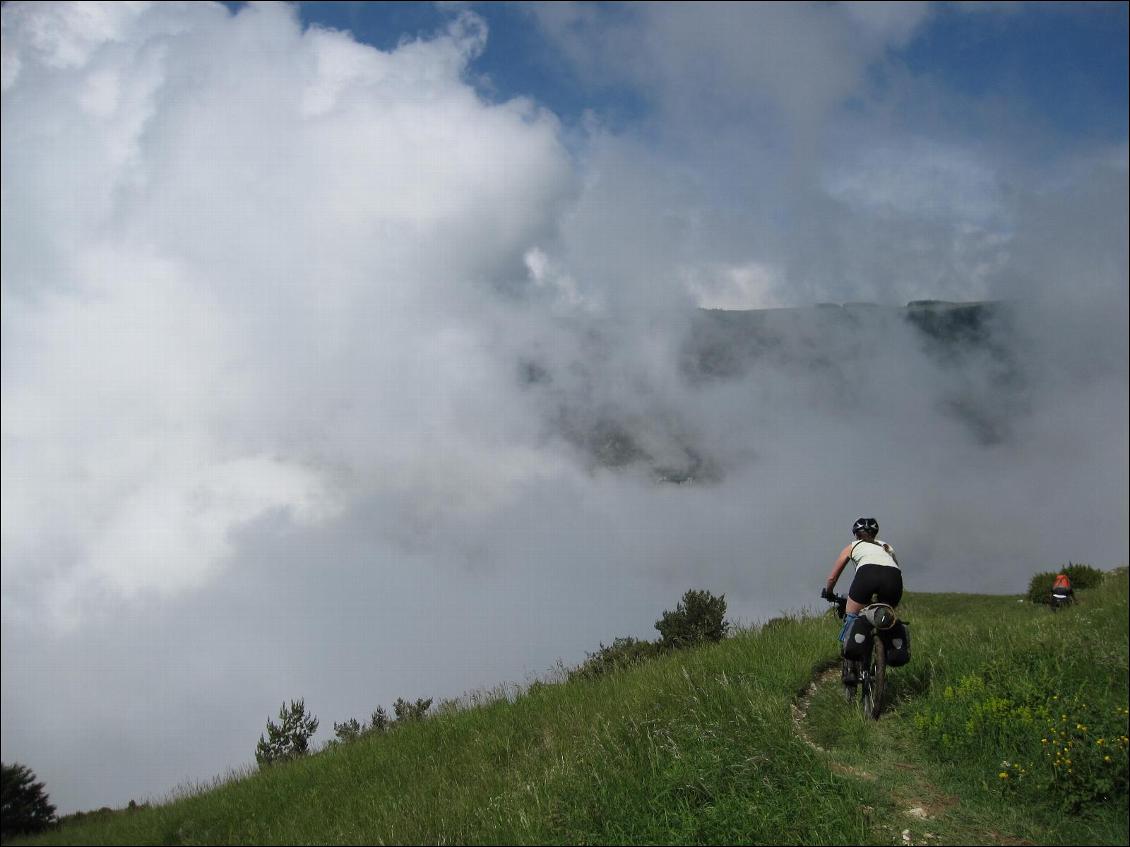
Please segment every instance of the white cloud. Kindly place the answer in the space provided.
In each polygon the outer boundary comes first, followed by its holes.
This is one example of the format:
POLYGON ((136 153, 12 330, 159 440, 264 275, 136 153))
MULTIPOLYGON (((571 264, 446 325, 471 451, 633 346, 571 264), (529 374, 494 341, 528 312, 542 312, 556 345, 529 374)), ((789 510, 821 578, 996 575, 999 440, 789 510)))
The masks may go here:
POLYGON ((779 274, 767 265, 757 262, 749 262, 742 265, 684 269, 683 275, 685 284, 700 308, 715 309, 764 309, 796 304, 785 303, 781 299, 782 281, 779 274))
POLYGON ((932 13, 929 4, 918 2, 887 2, 887 0, 866 0, 862 2, 845 2, 841 4, 849 18, 870 34, 875 39, 885 46, 902 46, 921 28, 932 13))
POLYGON ((885 216, 907 216, 951 219, 985 228, 1007 226, 1005 206, 998 178, 991 164, 980 160, 968 150, 923 139, 912 139, 901 145, 888 143, 860 150, 855 158, 842 162, 838 171, 828 177, 828 191, 833 197, 865 210, 885 216))
MULTIPOLYGON (((269 5, 245 9, 233 19, 211 7, 130 6, 89 8, 5 9, 5 42, 23 58, 4 100, 4 589, 51 577, 54 598, 98 597, 98 586, 124 591, 197 589, 230 565, 232 533, 270 510, 283 509, 298 523, 321 523, 338 512, 348 484, 363 490, 394 468, 408 487, 434 485, 409 457, 429 451, 437 465, 492 473, 476 456, 480 443, 447 438, 483 394, 497 391, 475 332, 464 325, 482 298, 473 287, 507 267, 519 267, 530 238, 542 228, 569 171, 552 118, 521 101, 488 107, 459 79, 467 61, 483 48, 484 28, 473 16, 459 15, 444 36, 382 53, 337 32, 300 31, 291 9, 269 5)), ((59 618, 74 622, 77 611, 52 603, 59 618)))
POLYGON ((574 61, 579 73, 597 85, 628 82, 652 97, 667 113, 667 131, 687 119, 714 126, 721 121, 747 122, 752 114, 764 126, 784 119, 786 131, 806 136, 816 130, 828 111, 859 90, 869 64, 883 59, 887 50, 904 44, 931 14, 928 3, 779 3, 775 4, 681 3, 636 4, 622 10, 584 3, 538 4, 533 12, 546 34, 574 61))
POLYGON ((111 3, 60 2, 36 9, 33 4, 10 3, 4 18, 4 28, 10 53, 22 64, 21 54, 29 60, 52 69, 72 69, 86 64, 94 52, 108 43, 125 39, 139 12, 143 11, 151 4, 133 2, 111 3))

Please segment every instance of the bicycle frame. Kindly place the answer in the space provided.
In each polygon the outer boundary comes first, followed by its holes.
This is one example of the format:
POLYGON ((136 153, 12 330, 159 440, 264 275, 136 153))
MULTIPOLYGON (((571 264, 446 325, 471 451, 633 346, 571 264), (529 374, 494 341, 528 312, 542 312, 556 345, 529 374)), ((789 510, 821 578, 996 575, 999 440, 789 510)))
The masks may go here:
MULTIPOLYGON (((881 709, 886 679, 886 648, 882 638, 875 635, 871 640, 871 649, 867 660, 853 660, 843 659, 845 669, 851 672, 857 681, 855 685, 844 683, 845 698, 853 704, 856 699, 856 687, 859 691, 859 705, 865 717, 874 720, 878 719, 881 709)), ((833 594, 826 599, 836 604, 837 617, 841 620, 845 617, 847 598, 833 594)), ((869 606, 864 611, 873 607, 869 606)))

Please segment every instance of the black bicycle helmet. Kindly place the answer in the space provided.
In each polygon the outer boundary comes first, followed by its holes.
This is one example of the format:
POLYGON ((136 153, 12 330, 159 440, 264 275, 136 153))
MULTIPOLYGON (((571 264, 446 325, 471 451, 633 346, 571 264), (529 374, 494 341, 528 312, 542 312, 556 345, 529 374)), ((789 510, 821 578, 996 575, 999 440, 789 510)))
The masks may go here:
POLYGON ((876 518, 865 518, 861 517, 855 521, 852 530, 853 535, 861 531, 866 532, 874 536, 878 534, 879 527, 876 518))

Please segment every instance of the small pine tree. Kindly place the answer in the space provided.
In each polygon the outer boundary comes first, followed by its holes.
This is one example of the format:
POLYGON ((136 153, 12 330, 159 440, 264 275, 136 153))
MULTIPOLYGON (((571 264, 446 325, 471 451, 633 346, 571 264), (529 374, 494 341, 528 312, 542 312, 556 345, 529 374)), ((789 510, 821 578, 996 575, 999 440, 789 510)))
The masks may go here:
POLYGON ((397 723, 405 723, 420 720, 424 718, 432 703, 432 699, 419 698, 414 703, 399 697, 393 706, 397 723))
POLYGON ((360 737, 363 731, 361 724, 355 718, 351 718, 341 723, 334 722, 334 730, 338 740, 343 743, 347 743, 355 740, 360 737))
POLYGON ((724 595, 715 597, 707 591, 688 590, 674 612, 666 610, 654 626, 661 634, 660 644, 665 648, 678 649, 706 642, 718 642, 727 634, 730 625, 725 619, 726 606, 724 595))
POLYGON ((306 714, 304 700, 291 701, 289 708, 284 704, 280 709, 279 714, 280 725, 268 719, 267 724, 267 738, 261 735, 255 753, 257 762, 261 766, 268 765, 306 755, 309 751, 309 740, 317 730, 319 722, 315 716, 306 714))
POLYGON ((0 840, 5 841, 14 836, 41 832, 56 821, 56 807, 50 803, 43 782, 37 782, 35 773, 26 766, 17 763, 10 765, 0 762, 0 840))
POLYGON ((390 728, 391 720, 386 710, 382 707, 378 706, 371 715, 369 727, 368 731, 385 732, 390 728))

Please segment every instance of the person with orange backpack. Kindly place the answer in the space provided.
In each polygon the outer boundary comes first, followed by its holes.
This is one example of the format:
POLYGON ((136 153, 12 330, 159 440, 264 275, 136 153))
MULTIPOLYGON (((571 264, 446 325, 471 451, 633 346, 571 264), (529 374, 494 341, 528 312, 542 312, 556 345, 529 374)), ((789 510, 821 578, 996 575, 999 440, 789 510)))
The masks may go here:
POLYGON ((1069 604, 1074 601, 1074 591, 1067 573, 1062 571, 1055 578, 1051 590, 1050 605, 1053 611, 1069 604))

